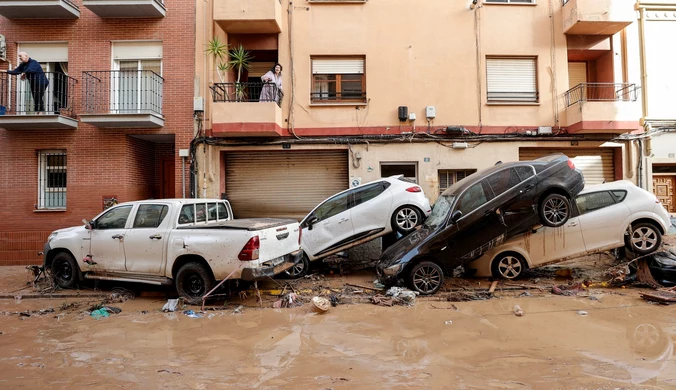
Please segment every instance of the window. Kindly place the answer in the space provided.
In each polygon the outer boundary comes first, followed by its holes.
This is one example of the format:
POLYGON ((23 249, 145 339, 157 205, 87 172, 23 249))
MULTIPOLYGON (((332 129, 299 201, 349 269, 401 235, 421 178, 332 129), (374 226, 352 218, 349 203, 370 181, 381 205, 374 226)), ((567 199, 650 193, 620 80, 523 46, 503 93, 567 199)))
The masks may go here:
MULTIPOLYGON (((508 4, 535 4, 537 0, 484 0, 485 3, 508 4)), ((563 0, 565 5, 568 0, 563 0)))
POLYGON ((317 222, 325 220, 329 218, 342 212, 347 210, 348 199, 351 191, 348 191, 335 196, 324 203, 317 208, 312 214, 317 218, 317 222))
POLYGON ((417 184, 417 163, 413 162, 409 163, 401 162, 381 162, 380 166, 381 172, 381 177, 388 177, 398 175, 403 175, 405 179, 413 183, 417 184))
POLYGON ((488 178, 488 181, 495 197, 500 195, 513 187, 517 186, 520 182, 520 179, 515 169, 509 168, 495 173, 488 178))
POLYGON ((531 166, 520 166, 515 168, 519 176, 521 181, 524 181, 533 176, 534 176, 534 168, 531 166))
POLYGON ((438 170, 439 182, 439 194, 443 193, 446 189, 454 184, 459 181, 472 174, 476 172, 476 170, 438 170))
POLYGON ((615 199, 607 190, 602 192, 598 192, 585 194, 581 195, 576 198, 576 202, 580 215, 583 215, 587 213, 607 207, 615 204, 615 199))
POLYGON ((18 51, 24 51, 39 62, 49 83, 44 89, 41 97, 34 96, 29 81, 18 78, 16 91, 17 95, 16 105, 18 113, 27 113, 44 112, 60 114, 62 109, 67 109, 71 106, 68 101, 69 93, 69 87, 75 87, 70 83, 72 79, 68 77, 68 43, 21 43, 18 51))
POLYGON ((613 190, 611 192, 615 198, 618 203, 623 201, 626 198, 627 192, 623 190, 613 190))
POLYGON ((158 228, 168 212, 168 206, 164 205, 151 205, 143 204, 139 206, 136 214, 133 226, 135 228, 158 228))
POLYGON ((536 58, 504 58, 490 57, 486 59, 487 75, 487 99, 488 103, 538 103, 538 95, 536 77, 536 58))
POLYGON ((66 152, 63 150, 51 150, 49 151, 40 151, 38 154, 39 158, 38 165, 38 209, 66 209, 67 166, 66 152))
POLYGON ((313 83, 311 95, 311 103, 330 103, 351 102, 362 103, 366 102, 364 58, 312 58, 312 69, 313 83))
POLYGON ((126 222, 132 209, 132 206, 119 206, 121 207, 114 208, 102 215, 96 220, 95 225, 96 230, 121 229, 125 228, 126 222))
POLYGON ((468 189, 464 193, 459 200, 456 209, 462 212, 462 216, 466 215, 488 202, 488 198, 484 190, 482 181, 473 185, 468 189))
POLYGON ((368 185, 354 190, 353 195, 353 206, 356 206, 366 202, 376 197, 382 193, 391 184, 385 182, 368 185))
POLYGON ((111 110, 115 113, 145 113, 149 112, 162 113, 162 92, 163 80, 161 76, 162 72, 162 44, 158 42, 115 42, 113 46, 113 72, 111 72, 112 100, 111 110))

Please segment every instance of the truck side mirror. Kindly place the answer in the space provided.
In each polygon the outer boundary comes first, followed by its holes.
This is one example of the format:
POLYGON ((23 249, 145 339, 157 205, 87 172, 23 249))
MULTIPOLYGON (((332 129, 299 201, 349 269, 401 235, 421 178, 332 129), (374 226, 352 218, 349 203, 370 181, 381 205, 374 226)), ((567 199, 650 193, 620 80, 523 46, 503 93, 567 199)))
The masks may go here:
POLYGON ((93 230, 94 228, 94 221, 87 221, 86 219, 82 219, 82 221, 85 225, 85 229, 88 230, 93 230))
POLYGON ((313 226, 318 220, 319 219, 315 216, 311 216, 307 221, 308 230, 312 230, 313 226))
POLYGON ((460 210, 456 210, 452 215, 451 217, 451 221, 452 223, 456 223, 462 216, 462 212, 460 210))

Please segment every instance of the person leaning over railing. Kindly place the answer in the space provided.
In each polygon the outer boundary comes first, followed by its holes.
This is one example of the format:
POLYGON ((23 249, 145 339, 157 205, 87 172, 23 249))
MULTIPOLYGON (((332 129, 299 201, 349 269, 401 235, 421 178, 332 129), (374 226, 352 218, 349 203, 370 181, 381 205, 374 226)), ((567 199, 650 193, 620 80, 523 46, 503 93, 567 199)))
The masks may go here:
POLYGON ((280 105, 280 98, 282 91, 282 64, 276 63, 271 70, 264 74, 261 79, 264 83, 260 96, 259 101, 264 102, 275 102, 280 105))
POLYGON ((27 79, 30 85, 33 101, 35 106, 34 109, 37 112, 45 112, 44 101, 44 95, 48 85, 49 81, 45 75, 41 66, 37 61, 29 57, 26 52, 18 52, 20 63, 14 70, 5 70, 4 72, 13 75, 20 75, 21 80, 27 79))

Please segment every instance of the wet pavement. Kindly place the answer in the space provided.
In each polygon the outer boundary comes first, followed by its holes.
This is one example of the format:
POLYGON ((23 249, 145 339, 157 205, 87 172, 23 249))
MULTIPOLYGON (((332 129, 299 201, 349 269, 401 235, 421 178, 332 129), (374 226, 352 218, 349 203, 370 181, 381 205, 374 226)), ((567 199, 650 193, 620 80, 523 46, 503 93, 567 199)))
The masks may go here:
POLYGON ((506 294, 487 301, 451 303, 430 298, 418 299, 414 306, 383 307, 367 304, 337 305, 324 314, 316 314, 309 303, 293 309, 276 309, 245 306, 238 315, 232 310, 208 310, 202 318, 190 318, 181 312, 161 313, 164 298, 141 298, 111 305, 120 308, 123 312, 96 320, 83 311, 88 305, 61 311, 61 305, 72 301, 60 299, 1 300, 0 310, 0 388, 79 388, 98 389, 121 388, 205 389, 273 388, 323 389, 360 388, 377 389, 429 388, 470 389, 502 388, 513 389, 557 389, 676 388, 674 345, 676 338, 676 306, 649 305, 632 290, 618 292, 596 291, 592 300, 588 297, 533 296, 515 297, 506 294), (56 312, 23 317, 6 313, 50 308, 56 312), (516 303, 526 312, 521 318, 512 313, 516 303))

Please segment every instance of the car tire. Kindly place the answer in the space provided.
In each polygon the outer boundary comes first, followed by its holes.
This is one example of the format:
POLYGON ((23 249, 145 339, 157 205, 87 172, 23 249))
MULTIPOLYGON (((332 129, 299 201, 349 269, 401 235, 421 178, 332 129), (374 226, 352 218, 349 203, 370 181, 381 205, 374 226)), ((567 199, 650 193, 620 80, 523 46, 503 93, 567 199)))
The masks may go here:
POLYGON ((50 269, 52 277, 56 286, 66 289, 75 287, 75 286, 79 280, 80 270, 78 265, 73 256, 66 252, 60 252, 55 255, 52 261, 50 269))
POLYGON ((391 223, 393 230, 403 235, 406 235, 410 233, 419 225, 423 223, 422 212, 416 208, 418 207, 408 205, 404 205, 396 209, 391 218, 391 223))
POLYGON ((303 253, 301 261, 296 264, 287 270, 283 272, 283 277, 290 279, 298 279, 304 277, 308 272, 310 267, 310 263, 309 259, 305 253, 303 253))
POLYGON ((412 290, 417 292, 421 295, 430 295, 436 293, 442 287, 444 280, 444 274, 442 268, 434 262, 428 261, 422 261, 414 266, 408 274, 408 278, 409 286, 412 290))
POLYGON ((544 197, 539 206, 540 220, 543 225, 551 227, 557 227, 561 226, 567 222, 571 213, 571 209, 570 202, 566 196, 556 193, 550 193, 544 197))
POLYGON ((211 271, 205 266, 199 263, 192 262, 184 265, 180 268, 176 275, 176 289, 179 296, 184 298, 189 304, 198 304, 202 302, 202 297, 214 287, 215 281, 211 271))
POLYGON ((661 246, 662 240, 662 236, 658 228, 654 224, 647 222, 641 222, 636 224, 632 225, 632 230, 626 242, 628 249, 632 252, 639 255, 647 255, 657 250, 661 246))
POLYGON ((522 256, 514 253, 503 253, 495 257, 491 265, 492 274, 494 278, 499 278, 509 280, 513 280, 519 278, 527 267, 527 263, 522 256))

